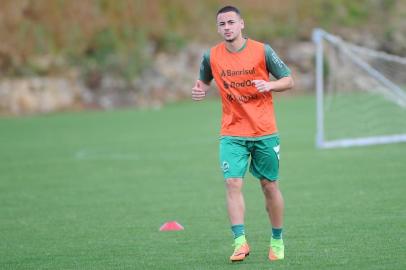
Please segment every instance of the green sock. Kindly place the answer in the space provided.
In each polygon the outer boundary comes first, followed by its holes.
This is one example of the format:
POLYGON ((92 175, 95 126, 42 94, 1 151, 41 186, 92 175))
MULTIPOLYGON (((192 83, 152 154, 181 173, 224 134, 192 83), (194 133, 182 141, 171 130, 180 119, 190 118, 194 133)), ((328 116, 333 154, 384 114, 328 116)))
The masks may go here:
POLYGON ((236 239, 240 237, 240 236, 244 236, 245 235, 245 231, 244 226, 243 224, 235 224, 237 225, 233 225, 232 224, 231 229, 233 233, 234 239, 236 239))
POLYGON ((275 239, 282 239, 282 228, 272 228, 272 238, 275 239))

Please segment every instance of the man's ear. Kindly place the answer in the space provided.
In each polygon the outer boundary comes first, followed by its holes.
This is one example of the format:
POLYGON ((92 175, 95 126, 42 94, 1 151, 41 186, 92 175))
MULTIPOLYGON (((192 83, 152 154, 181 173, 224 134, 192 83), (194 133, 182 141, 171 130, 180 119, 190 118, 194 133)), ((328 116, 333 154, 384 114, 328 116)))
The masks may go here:
POLYGON ((241 29, 244 29, 245 23, 244 25, 244 21, 242 18, 240 24, 241 22, 241 29))

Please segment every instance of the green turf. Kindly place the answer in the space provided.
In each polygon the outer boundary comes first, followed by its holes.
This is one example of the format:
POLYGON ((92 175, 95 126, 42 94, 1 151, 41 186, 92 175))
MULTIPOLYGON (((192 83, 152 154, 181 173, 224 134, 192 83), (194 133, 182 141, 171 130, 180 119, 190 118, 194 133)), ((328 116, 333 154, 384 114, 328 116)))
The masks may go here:
POLYGON ((355 91, 347 91, 332 93, 326 92, 324 102, 324 126, 325 140, 355 138, 387 135, 406 134, 406 107, 396 103, 393 98, 389 99, 380 93, 372 93, 360 90, 355 91))
POLYGON ((247 213, 246 230, 253 251, 247 260, 237 265, 229 264, 228 259, 232 251, 232 239, 225 208, 224 186, 217 158, 220 108, 217 101, 175 103, 158 111, 126 110, 111 112, 66 113, 32 117, 0 118, 0 269, 406 269, 406 144, 399 144, 335 150, 314 150, 315 104, 313 97, 276 99, 281 138, 281 184, 286 204, 284 240, 286 244, 285 261, 271 263, 267 261, 267 247, 270 230, 264 209, 262 194, 256 180, 247 175, 245 189, 247 213), (176 220, 186 227, 183 232, 159 232, 158 228, 166 221, 176 220))

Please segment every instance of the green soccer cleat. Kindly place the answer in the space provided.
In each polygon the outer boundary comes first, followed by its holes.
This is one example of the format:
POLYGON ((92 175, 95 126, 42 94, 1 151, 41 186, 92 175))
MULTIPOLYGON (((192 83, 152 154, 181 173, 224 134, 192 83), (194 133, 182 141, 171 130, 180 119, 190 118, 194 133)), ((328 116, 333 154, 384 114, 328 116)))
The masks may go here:
POLYGON ((250 251, 249 244, 246 242, 241 245, 237 246, 236 245, 233 253, 230 257, 230 261, 233 262, 242 261, 249 255, 250 251))
POLYGON ((250 251, 250 248, 246 240, 245 235, 236 238, 233 246, 235 247, 233 254, 230 257, 231 262, 242 261, 249 255, 250 251))
POLYGON ((272 261, 285 259, 284 258, 284 244, 282 239, 275 239, 271 238, 271 239, 270 247, 268 259, 272 261))

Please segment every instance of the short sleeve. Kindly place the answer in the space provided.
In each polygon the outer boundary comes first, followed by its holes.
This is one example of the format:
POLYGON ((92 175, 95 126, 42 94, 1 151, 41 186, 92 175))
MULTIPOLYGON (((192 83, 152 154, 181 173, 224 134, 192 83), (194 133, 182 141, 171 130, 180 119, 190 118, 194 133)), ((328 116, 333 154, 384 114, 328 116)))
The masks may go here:
POLYGON ((266 44, 265 45, 265 49, 266 65, 269 73, 273 75, 276 79, 281 79, 279 78, 287 77, 291 75, 291 71, 290 70, 284 62, 280 59, 276 53, 271 47, 270 45, 266 44))
POLYGON ((200 80, 207 84, 211 82, 213 78, 213 76, 210 63, 210 50, 208 50, 204 53, 200 67, 200 69, 199 80, 200 80))

